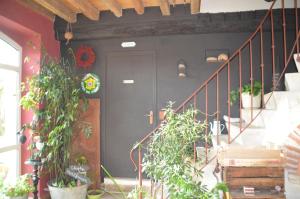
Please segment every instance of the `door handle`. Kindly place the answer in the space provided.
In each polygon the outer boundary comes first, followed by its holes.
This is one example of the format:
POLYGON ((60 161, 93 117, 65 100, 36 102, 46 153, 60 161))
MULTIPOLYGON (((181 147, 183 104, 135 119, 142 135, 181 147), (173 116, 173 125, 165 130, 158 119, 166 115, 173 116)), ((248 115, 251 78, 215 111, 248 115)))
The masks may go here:
POLYGON ((151 126, 154 122, 154 114, 152 110, 151 110, 147 116, 149 117, 149 123, 151 126))

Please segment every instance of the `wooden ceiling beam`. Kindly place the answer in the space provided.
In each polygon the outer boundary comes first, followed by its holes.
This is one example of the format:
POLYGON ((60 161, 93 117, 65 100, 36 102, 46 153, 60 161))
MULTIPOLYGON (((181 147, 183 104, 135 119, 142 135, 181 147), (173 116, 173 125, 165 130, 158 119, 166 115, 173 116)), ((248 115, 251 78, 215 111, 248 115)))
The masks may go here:
POLYGON ((120 4, 115 0, 102 0, 103 3, 113 12, 116 17, 121 17, 122 15, 122 8, 120 4))
POLYGON ((99 10, 92 5, 89 1, 85 0, 64 0, 66 1, 70 4, 71 4, 79 10, 87 17, 92 20, 96 20, 95 21, 99 20, 99 10))
POLYGON ((170 14, 170 5, 168 0, 160 0, 160 9, 162 13, 163 16, 169 16, 170 14))
POLYGON ((143 0, 132 0, 134 5, 134 8, 138 15, 139 14, 141 15, 144 14, 144 5, 142 1, 143 0))
POLYGON ((196 14, 200 13, 201 5, 201 0, 191 0, 191 5, 190 3, 191 9, 191 14, 196 14))
POLYGON ((31 0, 18 0, 16 1, 25 7, 28 8, 41 15, 49 19, 49 20, 54 21, 55 17, 55 15, 51 12, 40 5, 36 3, 31 0))
POLYGON ((73 23, 75 23, 77 19, 76 17, 76 13, 72 12, 68 7, 59 0, 34 0, 34 1, 50 11, 62 18, 68 22, 73 23))

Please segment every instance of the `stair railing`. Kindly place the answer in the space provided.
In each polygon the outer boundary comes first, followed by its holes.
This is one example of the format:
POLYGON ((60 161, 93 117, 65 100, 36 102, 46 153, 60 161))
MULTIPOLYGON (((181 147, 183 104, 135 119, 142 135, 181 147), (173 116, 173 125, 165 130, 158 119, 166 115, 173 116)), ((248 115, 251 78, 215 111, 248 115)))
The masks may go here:
MULTIPOLYGON (((253 95, 251 95, 251 106, 250 110, 251 114, 251 121, 243 126, 242 119, 242 101, 243 77, 243 71, 247 70, 250 72, 249 77, 251 88, 251 92, 253 94, 255 66, 253 62, 253 58, 255 39, 258 39, 259 44, 260 80, 262 84, 261 95, 263 109, 272 97, 273 92, 283 78, 286 71, 295 51, 296 51, 299 56, 299 38, 300 36, 298 20, 298 9, 297 0, 294 0, 295 24, 295 40, 288 56, 287 51, 287 37, 285 0, 281 0, 282 25, 283 59, 283 68, 278 79, 276 81, 276 58, 274 20, 274 5, 278 1, 274 0, 270 8, 259 24, 255 31, 250 36, 240 47, 197 89, 174 111, 178 113, 183 111, 187 108, 191 106, 195 109, 201 110, 201 107, 204 107, 203 116, 194 119, 205 121, 206 125, 205 134, 207 138, 209 135, 208 123, 211 116, 216 117, 216 120, 220 121, 221 107, 221 99, 222 97, 220 91, 224 85, 220 83, 223 74, 227 76, 227 92, 225 98, 227 101, 227 113, 228 117, 227 136, 227 143, 230 144, 236 140, 253 122, 258 117, 262 111, 260 108, 254 115, 253 106, 253 95), (239 107, 239 133, 232 137, 231 134, 231 129, 232 125, 231 118, 232 111, 230 94, 232 90, 232 69, 236 63, 237 61, 238 73, 239 107), (272 68, 267 68, 265 64, 266 63, 264 34, 269 32, 263 31, 266 25, 270 26, 269 33, 271 34, 271 62, 270 67, 272 68), (272 91, 266 100, 265 97, 265 71, 268 69, 272 72, 272 91), (243 61, 243 52, 248 51, 249 68, 245 68, 243 61), (210 100, 208 89, 215 89, 215 96, 212 97, 216 100, 210 100), (215 112, 210 109, 212 101, 216 108, 215 112), (204 104, 199 103, 203 97, 204 104)), ((142 146, 145 146, 151 137, 160 127, 159 124, 153 131, 148 134, 139 142, 133 147, 130 153, 130 158, 133 163, 135 168, 138 172, 139 187, 142 188, 143 184, 142 160, 143 158, 142 146), (135 162, 134 158, 134 154, 137 150, 138 156, 138 163, 135 162)), ((217 155, 209 156, 209 144, 207 139, 204 144, 205 146, 205 162, 202 167, 202 169, 215 159, 217 155)), ((151 194, 158 191, 155 188, 155 183, 151 182, 151 194)), ((197 162, 196 144, 194 142, 194 161, 197 162)), ((163 182, 160 185, 161 198, 164 198, 163 182)), ((217 134, 217 144, 220 145, 220 131, 217 134)), ((143 199, 142 192, 139 193, 139 199, 143 199)), ((300 55, 297 60, 300 61, 300 55)))

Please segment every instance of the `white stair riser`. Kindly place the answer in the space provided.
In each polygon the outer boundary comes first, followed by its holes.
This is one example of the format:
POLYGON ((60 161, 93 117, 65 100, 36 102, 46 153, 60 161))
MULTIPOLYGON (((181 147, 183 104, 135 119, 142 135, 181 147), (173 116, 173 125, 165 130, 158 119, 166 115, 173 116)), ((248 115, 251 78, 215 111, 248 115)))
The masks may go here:
POLYGON ((278 105, 284 100, 287 100, 288 102, 288 107, 289 109, 293 109, 300 105, 300 92, 298 91, 276 91, 274 92, 265 94, 264 99, 266 103, 266 109, 276 110, 278 105))
POLYGON ((300 91, 300 74, 299 72, 297 73, 286 73, 285 76, 285 86, 287 91, 300 91))

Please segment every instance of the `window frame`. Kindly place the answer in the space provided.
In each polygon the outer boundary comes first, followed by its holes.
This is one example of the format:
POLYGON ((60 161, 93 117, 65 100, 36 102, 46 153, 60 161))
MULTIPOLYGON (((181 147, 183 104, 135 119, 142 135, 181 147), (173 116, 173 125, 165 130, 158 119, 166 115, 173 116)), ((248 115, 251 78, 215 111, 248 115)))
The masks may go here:
MULTIPOLYGON (((4 64, 0 62, 0 69, 3 69, 13 71, 18 73, 19 77, 17 85, 18 85, 16 89, 17 89, 16 96, 17 103, 18 105, 21 97, 21 91, 22 71, 22 47, 7 35, 0 31, 0 39, 4 41, 14 48, 18 51, 19 51, 19 61, 18 66, 12 65, 4 64)), ((2 153, 11 151, 16 150, 17 152, 17 156, 16 169, 17 167, 16 175, 17 177, 21 175, 21 146, 19 142, 18 141, 18 137, 16 136, 15 144, 13 145, 8 146, 4 147, 0 147, 0 153, 2 153)), ((17 129, 21 129, 21 108, 20 105, 17 109, 17 110, 16 127, 17 129)))

